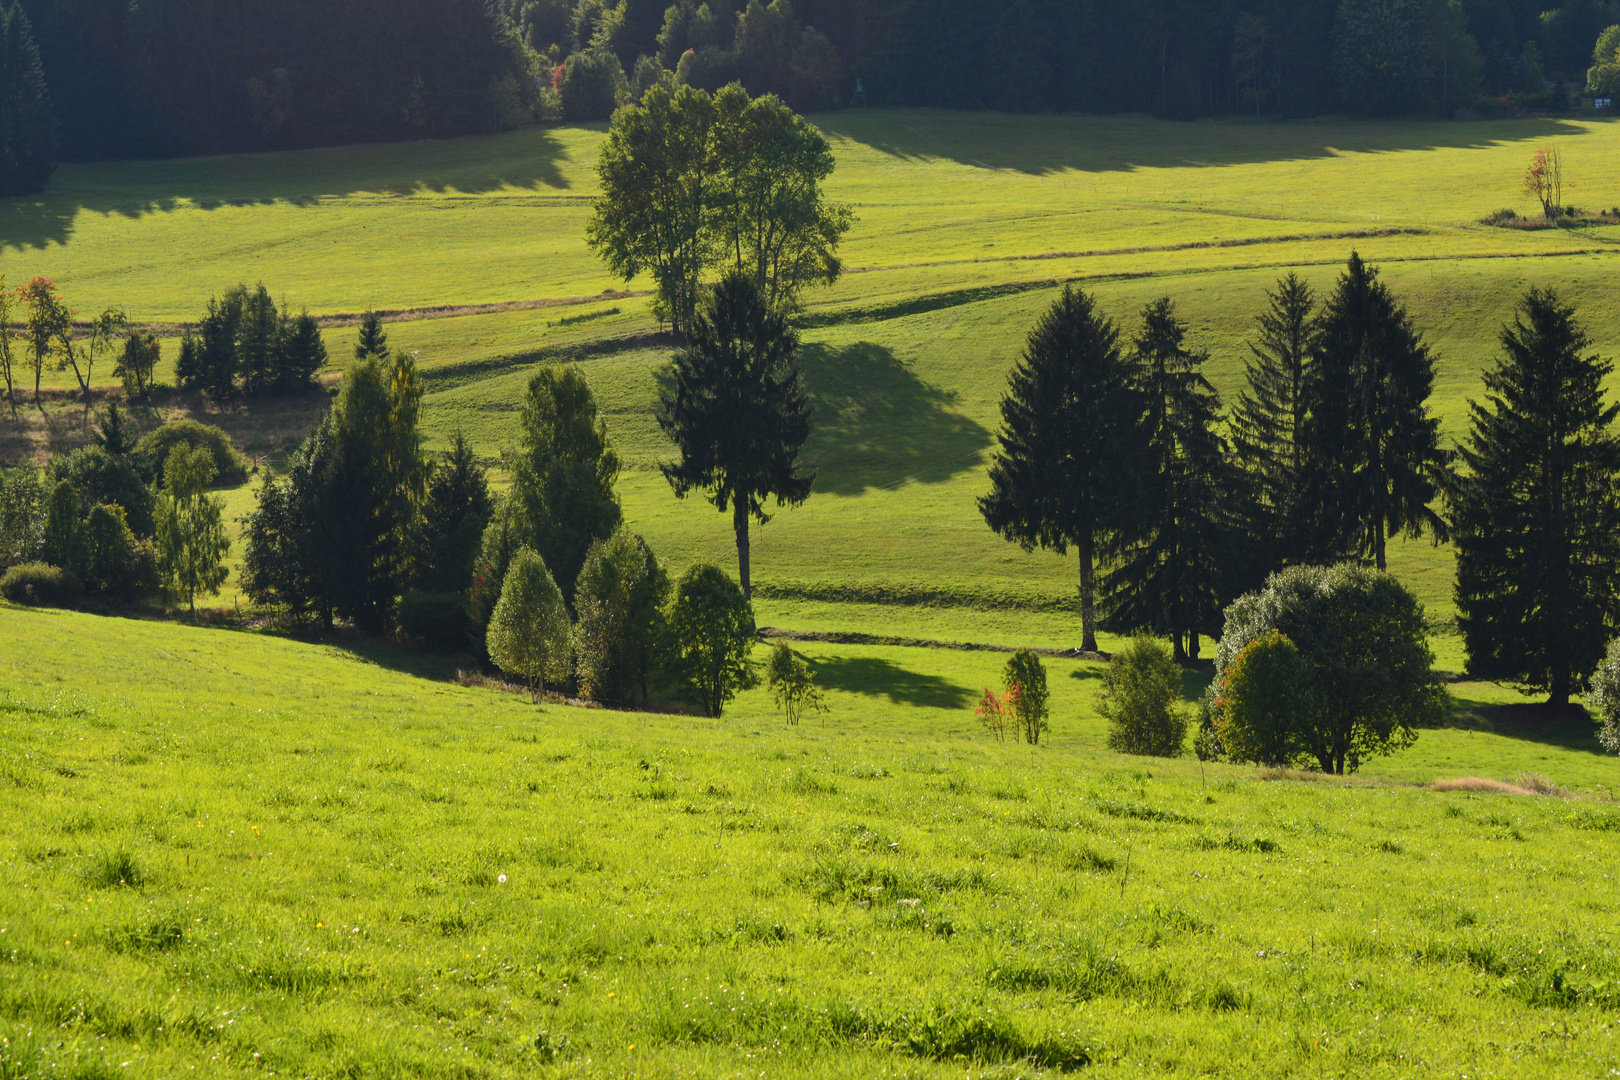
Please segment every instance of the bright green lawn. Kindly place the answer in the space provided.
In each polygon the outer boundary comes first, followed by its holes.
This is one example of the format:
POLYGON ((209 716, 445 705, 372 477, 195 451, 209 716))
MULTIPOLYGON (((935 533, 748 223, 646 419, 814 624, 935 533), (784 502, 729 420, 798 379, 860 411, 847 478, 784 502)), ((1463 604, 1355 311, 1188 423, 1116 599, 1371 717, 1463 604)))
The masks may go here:
MULTIPOLYGON (((788 731, 760 692, 746 694, 721 721, 530 706, 524 698, 419 678, 408 654, 299 644, 274 637, 0 607, 0 1075, 40 1077, 219 1075, 477 1077, 556 1075, 1032 1076, 1087 1057, 1098 1076, 1595 1076, 1619 1065, 1613 899, 1599 886, 1618 817, 1607 804, 1335 783, 1263 782, 1249 770, 1119 758, 1101 748, 1093 665, 1053 661, 1054 731, 1042 749, 996 744, 974 729, 969 704, 1000 658, 923 650, 807 646, 832 712, 788 731)), ((1425 731, 1414 749, 1368 773, 1427 780, 1545 756, 1550 776, 1589 787, 1591 750, 1425 731)))

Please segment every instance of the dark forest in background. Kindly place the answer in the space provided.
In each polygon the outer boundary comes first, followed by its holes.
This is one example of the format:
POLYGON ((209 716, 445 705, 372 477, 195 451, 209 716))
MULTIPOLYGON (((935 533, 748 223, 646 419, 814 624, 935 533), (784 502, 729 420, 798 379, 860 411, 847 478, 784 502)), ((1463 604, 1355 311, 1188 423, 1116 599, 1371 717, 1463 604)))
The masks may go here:
POLYGON ((569 56, 591 57, 578 78, 598 78, 604 102, 640 90, 663 69, 701 85, 739 79, 753 91, 776 90, 800 109, 848 105, 860 78, 869 104, 1019 111, 1142 112, 1177 118, 1236 114, 1298 116, 1341 110, 1378 115, 1484 113, 1507 107, 1564 108, 1583 84, 1599 32, 1620 20, 1616 0, 1312 0, 800 0, 795 5, 691 0, 409 0, 20 0, 37 42, 57 121, 57 150, 64 160, 168 156, 473 134, 560 115, 569 56))

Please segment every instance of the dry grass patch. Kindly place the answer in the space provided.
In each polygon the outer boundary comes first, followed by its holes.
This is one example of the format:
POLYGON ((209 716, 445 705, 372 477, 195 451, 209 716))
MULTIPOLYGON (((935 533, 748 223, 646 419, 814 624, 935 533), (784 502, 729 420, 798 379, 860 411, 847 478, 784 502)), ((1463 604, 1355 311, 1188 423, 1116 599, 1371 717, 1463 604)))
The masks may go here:
POLYGON ((1431 790, 1442 792, 1460 791, 1497 793, 1527 796, 1536 795, 1537 791, 1500 781, 1471 776, 1455 779, 1437 780, 1430 785, 1431 790))

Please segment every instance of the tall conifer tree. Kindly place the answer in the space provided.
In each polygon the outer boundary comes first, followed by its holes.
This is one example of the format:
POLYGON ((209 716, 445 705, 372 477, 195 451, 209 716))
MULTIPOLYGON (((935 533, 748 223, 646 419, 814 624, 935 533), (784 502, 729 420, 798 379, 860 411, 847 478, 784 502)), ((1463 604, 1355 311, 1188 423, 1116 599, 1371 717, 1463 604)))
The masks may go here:
POLYGON ((1070 286, 1035 325, 1000 406, 1003 420, 999 452, 990 470, 992 491, 977 502, 990 528, 1029 551, 1038 546, 1064 555, 1072 544, 1079 555, 1082 649, 1096 652, 1095 565, 1099 547, 1114 520, 1120 493, 1118 462, 1123 442, 1130 436, 1130 367, 1119 349, 1119 332, 1113 321, 1098 311, 1092 297, 1070 286))
POLYGON ((1291 272, 1268 294, 1269 308, 1257 318, 1258 340, 1250 344, 1246 389, 1241 392, 1230 417, 1232 449, 1239 467, 1236 508, 1254 558, 1249 561, 1246 588, 1257 586, 1275 569, 1308 561, 1309 541, 1304 494, 1307 460, 1306 423, 1311 401, 1312 354, 1316 338, 1315 298, 1307 285, 1291 272))
POLYGON ((44 72, 29 20, 19 3, 0 8, 0 197, 41 191, 53 170, 55 127, 44 72))
POLYGON ((1308 497, 1314 519, 1310 560, 1326 562, 1351 554, 1371 558, 1379 570, 1387 568, 1386 539, 1397 535, 1422 536, 1428 530, 1439 540, 1447 538, 1446 524, 1431 508, 1450 456, 1439 445, 1439 421, 1428 413, 1427 404, 1434 382, 1434 359, 1404 308, 1359 255, 1353 252, 1346 270, 1324 309, 1317 341, 1309 431, 1308 497))
POLYGON ((1200 634, 1217 632, 1221 619, 1216 585, 1223 538, 1220 499, 1224 478, 1224 442, 1216 431, 1221 399, 1200 370, 1208 355, 1185 348, 1186 326, 1177 319, 1172 301, 1163 297, 1144 308, 1142 329, 1135 342, 1135 381, 1141 429, 1132 441, 1133 452, 1123 468, 1132 485, 1116 563, 1107 580, 1109 623, 1122 630, 1145 629, 1171 637, 1177 661, 1198 658, 1200 634))
POLYGON ((1486 402, 1471 402, 1472 431, 1460 454, 1467 470, 1449 489, 1458 556, 1456 596, 1470 674, 1549 693, 1552 704, 1566 704, 1577 683, 1592 672, 1620 621, 1616 582, 1620 579, 1620 503, 1615 490, 1620 474, 1620 438, 1612 428, 1620 407, 1606 403, 1602 386, 1614 365, 1583 352, 1591 343, 1569 307, 1551 290, 1531 289, 1519 306, 1515 321, 1501 331, 1502 358, 1485 376, 1486 402))

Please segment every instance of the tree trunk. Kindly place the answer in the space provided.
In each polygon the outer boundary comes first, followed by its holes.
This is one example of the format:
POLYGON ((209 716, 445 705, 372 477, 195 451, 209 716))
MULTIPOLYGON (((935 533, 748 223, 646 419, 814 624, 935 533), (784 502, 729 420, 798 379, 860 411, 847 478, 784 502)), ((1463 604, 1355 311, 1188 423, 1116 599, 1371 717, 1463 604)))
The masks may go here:
POLYGON ((1200 656, 1200 634, 1196 629, 1189 632, 1189 640, 1188 653, 1191 661, 1196 662, 1200 656))
POLYGON ((1092 537, 1087 536, 1080 539, 1079 548, 1082 636, 1081 650, 1087 652, 1098 652, 1095 621, 1095 574, 1092 537))
POLYGON ((1376 569, 1382 572, 1387 570, 1385 529, 1381 520, 1374 523, 1373 532, 1373 539, 1376 569))
POLYGON ((1556 664, 1552 677, 1548 705, 1563 707, 1569 704, 1571 693, 1571 679, 1568 663, 1559 660, 1556 664))
POLYGON ((1184 636, 1181 630, 1177 628, 1172 630, 1171 636, 1173 645, 1173 659, 1178 665, 1185 664, 1187 660, 1187 656, 1184 641, 1184 636))
POLYGON ((739 559, 740 584, 746 600, 751 601, 750 550, 748 511, 748 501, 746 496, 739 494, 734 496, 734 528, 739 559))

